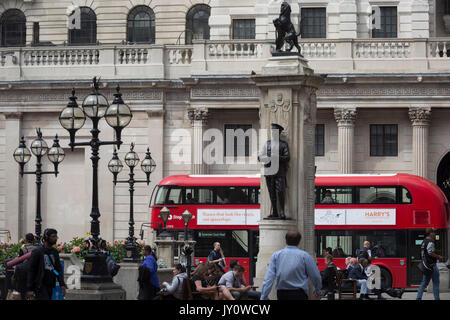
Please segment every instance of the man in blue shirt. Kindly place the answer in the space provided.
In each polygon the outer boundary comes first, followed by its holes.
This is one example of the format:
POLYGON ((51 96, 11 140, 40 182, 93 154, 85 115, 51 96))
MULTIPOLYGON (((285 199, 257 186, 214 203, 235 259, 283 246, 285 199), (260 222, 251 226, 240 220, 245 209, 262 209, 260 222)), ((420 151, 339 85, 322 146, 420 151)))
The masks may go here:
POLYGON ((139 284, 139 293, 138 300, 151 300, 155 298, 156 294, 160 287, 159 282, 157 271, 157 267, 156 258, 153 254, 150 246, 146 245, 143 250, 144 260, 142 264, 139 268, 139 276, 138 280, 139 284))
POLYGON ((314 286, 314 295, 319 297, 319 291, 322 284, 320 273, 316 264, 311 256, 306 252, 298 248, 301 238, 299 231, 289 231, 286 235, 286 242, 287 246, 283 249, 276 252, 272 255, 262 286, 261 300, 267 300, 275 279, 277 279, 276 287, 278 300, 308 300, 307 291, 308 293, 308 277, 314 286))

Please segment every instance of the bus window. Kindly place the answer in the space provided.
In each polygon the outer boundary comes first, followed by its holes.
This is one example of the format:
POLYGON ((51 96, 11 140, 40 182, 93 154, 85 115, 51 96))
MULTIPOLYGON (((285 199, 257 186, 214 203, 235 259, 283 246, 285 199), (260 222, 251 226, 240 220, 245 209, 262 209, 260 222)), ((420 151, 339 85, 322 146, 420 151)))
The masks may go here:
POLYGON ((352 202, 352 187, 321 187, 320 190, 320 196, 319 201, 321 202, 318 204, 351 204, 352 202))
POLYGON ((325 231, 319 233, 319 243, 318 247, 320 251, 318 255, 323 257, 326 254, 330 254, 336 258, 344 258, 351 255, 352 251, 352 234, 348 231, 343 230, 341 231, 325 231))
POLYGON ((196 188, 192 188, 186 187, 185 190, 185 195, 183 203, 186 204, 194 204, 198 203, 198 190, 197 192, 196 188))
POLYGON ((167 198, 167 204, 181 204, 182 202, 182 188, 178 187, 171 187, 167 198))
POLYGON ((248 193, 249 191, 249 204, 259 204, 259 199, 260 189, 258 188, 249 188, 248 193))
POLYGON ((371 254, 374 258, 376 256, 380 258, 389 257, 402 257, 406 256, 406 236, 404 230, 368 230, 356 231, 356 235, 356 244, 355 255, 358 256, 359 252, 363 246, 365 241, 369 241, 371 244, 370 248, 371 250, 371 254))
POLYGON ((159 187, 155 198, 155 205, 164 205, 166 200, 167 195, 169 188, 170 187, 163 186, 161 187, 159 187))
POLYGON ((357 195, 359 192, 358 203, 363 204, 396 204, 396 187, 357 187, 357 195))
POLYGON ((401 203, 406 204, 411 204, 412 202, 412 198, 411 194, 406 188, 402 187, 401 186, 402 194, 402 198, 401 203))
POLYGON ((219 242, 224 253, 225 257, 230 256, 230 249, 229 240, 230 238, 228 234, 230 232, 226 230, 215 231, 217 230, 199 230, 195 232, 195 242, 196 240, 195 249, 195 257, 208 257, 210 253, 213 249, 214 242, 219 242))
POLYGON ((217 204, 248 204, 249 200, 248 199, 248 188, 246 187, 218 187, 220 188, 216 188, 217 196, 217 204))
POLYGON ((249 254, 248 249, 248 231, 246 230, 235 230, 231 232, 233 233, 232 234, 231 253, 232 257, 248 257, 249 254))
POLYGON ((199 188, 198 191, 198 202, 202 204, 212 204, 213 202, 213 190, 210 188, 199 188))

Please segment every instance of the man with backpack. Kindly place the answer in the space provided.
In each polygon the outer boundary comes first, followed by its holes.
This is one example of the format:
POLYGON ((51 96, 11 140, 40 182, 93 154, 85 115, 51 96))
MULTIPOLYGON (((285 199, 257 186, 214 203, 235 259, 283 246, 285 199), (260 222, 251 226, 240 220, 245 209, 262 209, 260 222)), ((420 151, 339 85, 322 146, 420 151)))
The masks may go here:
POLYGON ((43 243, 37 247, 32 251, 28 262, 27 289, 27 298, 34 298, 37 300, 51 300, 53 291, 56 285, 56 281, 57 279, 62 289, 62 293, 65 297, 66 291, 66 286, 65 284, 58 252, 54 247, 58 238, 56 229, 45 229, 43 236, 43 243))
POLYGON ((421 300, 425 287, 427 287, 431 279, 433 283, 433 292, 435 300, 440 300, 439 293, 439 271, 436 265, 437 260, 443 260, 443 257, 437 254, 435 249, 435 245, 436 229, 430 227, 426 229, 425 233, 426 237, 423 241, 421 245, 421 254, 422 260, 419 266, 423 274, 423 279, 417 294, 416 300, 421 300))

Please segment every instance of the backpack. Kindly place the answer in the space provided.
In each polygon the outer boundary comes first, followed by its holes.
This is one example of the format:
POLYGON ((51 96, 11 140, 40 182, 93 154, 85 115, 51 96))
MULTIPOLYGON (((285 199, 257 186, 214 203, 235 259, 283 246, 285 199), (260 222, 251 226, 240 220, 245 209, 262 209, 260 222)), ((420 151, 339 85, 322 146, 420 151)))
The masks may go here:
POLYGON ((20 292, 26 292, 27 284, 27 279, 29 268, 29 260, 27 260, 15 266, 15 268, 13 278, 13 285, 16 290, 20 292))

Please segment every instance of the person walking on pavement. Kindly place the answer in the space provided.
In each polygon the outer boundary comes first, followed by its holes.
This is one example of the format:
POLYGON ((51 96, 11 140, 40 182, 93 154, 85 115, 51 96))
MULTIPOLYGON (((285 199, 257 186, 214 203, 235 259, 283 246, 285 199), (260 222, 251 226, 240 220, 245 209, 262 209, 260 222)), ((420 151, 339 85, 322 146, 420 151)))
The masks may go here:
POLYGON ((207 259, 207 263, 212 263, 217 265, 220 269, 223 274, 225 272, 226 264, 224 254, 219 242, 215 242, 213 245, 213 249, 210 253, 207 259))
POLYGON ((56 229, 45 229, 43 235, 43 244, 38 246, 32 250, 29 262, 29 266, 27 278, 27 296, 30 300, 33 296, 36 300, 51 300, 53 291, 56 285, 56 281, 57 279, 62 290, 63 297, 66 293, 66 287, 63 275, 58 251, 54 246, 57 242, 58 237, 56 229))
POLYGON ((423 269, 423 278, 416 297, 416 300, 421 300, 425 287, 427 287, 431 279, 432 280, 433 286, 433 292, 435 300, 440 300, 439 291, 439 271, 437 267, 437 260, 443 261, 443 257, 436 253, 435 245, 436 229, 430 227, 426 229, 425 233, 426 237, 423 241, 421 245, 421 253, 422 261, 421 261, 423 269))
POLYGON ((286 235, 286 242, 287 246, 283 249, 276 252, 272 255, 262 286, 261 300, 268 300, 269 293, 271 292, 274 281, 277 279, 276 287, 278 300, 308 300, 308 277, 311 281, 314 288, 314 295, 319 298, 322 282, 319 270, 313 258, 306 252, 298 248, 301 238, 301 234, 297 231, 288 231, 286 235))
POLYGON ((365 240, 367 241, 364 241, 363 247, 360 251, 359 255, 358 256, 359 259, 363 258, 367 260, 369 265, 373 260, 377 259, 377 257, 372 255, 371 245, 369 241, 365 240))

